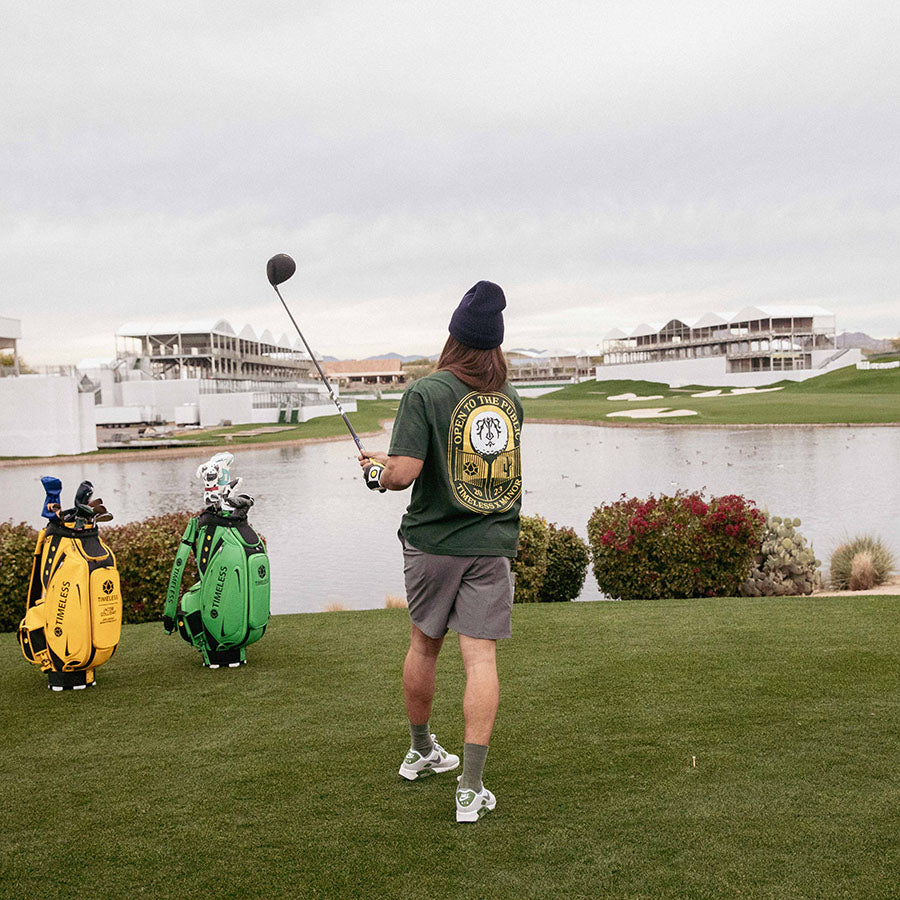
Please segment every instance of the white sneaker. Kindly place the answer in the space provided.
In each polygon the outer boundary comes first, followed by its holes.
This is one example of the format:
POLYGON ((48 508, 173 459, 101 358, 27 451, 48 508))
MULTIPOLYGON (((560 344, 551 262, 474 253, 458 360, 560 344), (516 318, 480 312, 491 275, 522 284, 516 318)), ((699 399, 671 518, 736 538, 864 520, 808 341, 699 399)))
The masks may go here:
POLYGON ((435 735, 432 734, 433 748, 430 754, 424 756, 414 749, 410 748, 399 770, 399 775, 410 781, 426 776, 451 770, 457 768, 459 764, 459 757, 449 753, 437 743, 435 735))
POLYGON ((456 819, 457 823, 470 822, 475 822, 487 813, 494 810, 496 803, 496 797, 482 785, 482 789, 478 792, 468 789, 457 788, 456 795, 456 819))

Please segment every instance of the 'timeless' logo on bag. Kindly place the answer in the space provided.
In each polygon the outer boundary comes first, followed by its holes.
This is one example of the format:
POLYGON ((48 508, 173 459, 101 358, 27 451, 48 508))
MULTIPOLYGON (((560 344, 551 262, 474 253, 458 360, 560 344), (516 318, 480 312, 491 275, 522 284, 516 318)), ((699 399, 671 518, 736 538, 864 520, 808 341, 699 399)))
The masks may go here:
POLYGON ((108 595, 112 593, 114 589, 113 581, 107 580, 103 583, 102 588, 103 592, 108 595))
POLYGON ((227 577, 228 571, 228 566, 222 566, 219 571, 217 578, 212 607, 210 614, 211 618, 215 619, 219 616, 218 607, 221 601, 223 592, 227 577))
POLYGON ((266 576, 266 568, 263 564, 258 567, 258 575, 260 579, 264 579, 266 576))

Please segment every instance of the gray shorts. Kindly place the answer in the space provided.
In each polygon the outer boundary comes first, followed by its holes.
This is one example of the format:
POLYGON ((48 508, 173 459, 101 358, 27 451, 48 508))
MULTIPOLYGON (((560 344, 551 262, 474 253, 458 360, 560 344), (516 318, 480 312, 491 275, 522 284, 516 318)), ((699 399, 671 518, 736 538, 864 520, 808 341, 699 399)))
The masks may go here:
POLYGON ((437 639, 443 637, 449 629, 472 638, 485 639, 503 639, 511 636, 511 615, 513 603, 513 579, 509 558, 484 556, 448 556, 428 554, 413 547, 401 538, 403 546, 405 586, 411 622, 427 636, 437 639))

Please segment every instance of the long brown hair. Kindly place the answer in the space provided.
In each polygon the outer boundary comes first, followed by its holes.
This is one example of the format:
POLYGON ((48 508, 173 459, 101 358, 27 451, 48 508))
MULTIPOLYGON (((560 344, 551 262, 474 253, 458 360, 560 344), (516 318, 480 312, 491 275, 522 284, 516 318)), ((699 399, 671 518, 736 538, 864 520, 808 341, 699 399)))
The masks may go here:
POLYGON ((438 361, 437 370, 447 371, 472 388, 483 391, 499 391, 507 381, 508 370, 504 355, 500 347, 485 350, 467 347, 451 335, 447 339, 438 361))

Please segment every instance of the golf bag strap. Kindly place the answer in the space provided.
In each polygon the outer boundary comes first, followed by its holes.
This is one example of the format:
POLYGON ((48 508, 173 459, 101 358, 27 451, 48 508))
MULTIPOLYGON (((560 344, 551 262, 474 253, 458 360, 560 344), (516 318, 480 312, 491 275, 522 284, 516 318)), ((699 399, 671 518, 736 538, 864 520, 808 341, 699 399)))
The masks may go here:
POLYGON ((198 528, 198 521, 196 517, 192 517, 189 521, 178 548, 169 580, 164 607, 164 617, 174 621, 177 612, 177 608, 185 566, 194 547, 198 528))
MULTIPOLYGON (((38 535, 33 559, 26 606, 26 616, 22 621, 19 628, 19 638, 23 653, 44 671, 49 670, 52 664, 45 634, 45 624, 35 625, 30 627, 26 624, 29 618, 28 611, 33 607, 37 606, 43 595, 43 585, 41 579, 42 557, 46 536, 46 529, 42 529, 38 535)), ((43 616, 37 617, 43 622, 43 616)))
POLYGON ((44 543, 47 530, 43 529, 39 532, 34 553, 26 606, 26 610, 35 605, 40 600, 43 590, 43 586, 41 580, 41 561, 44 543))

